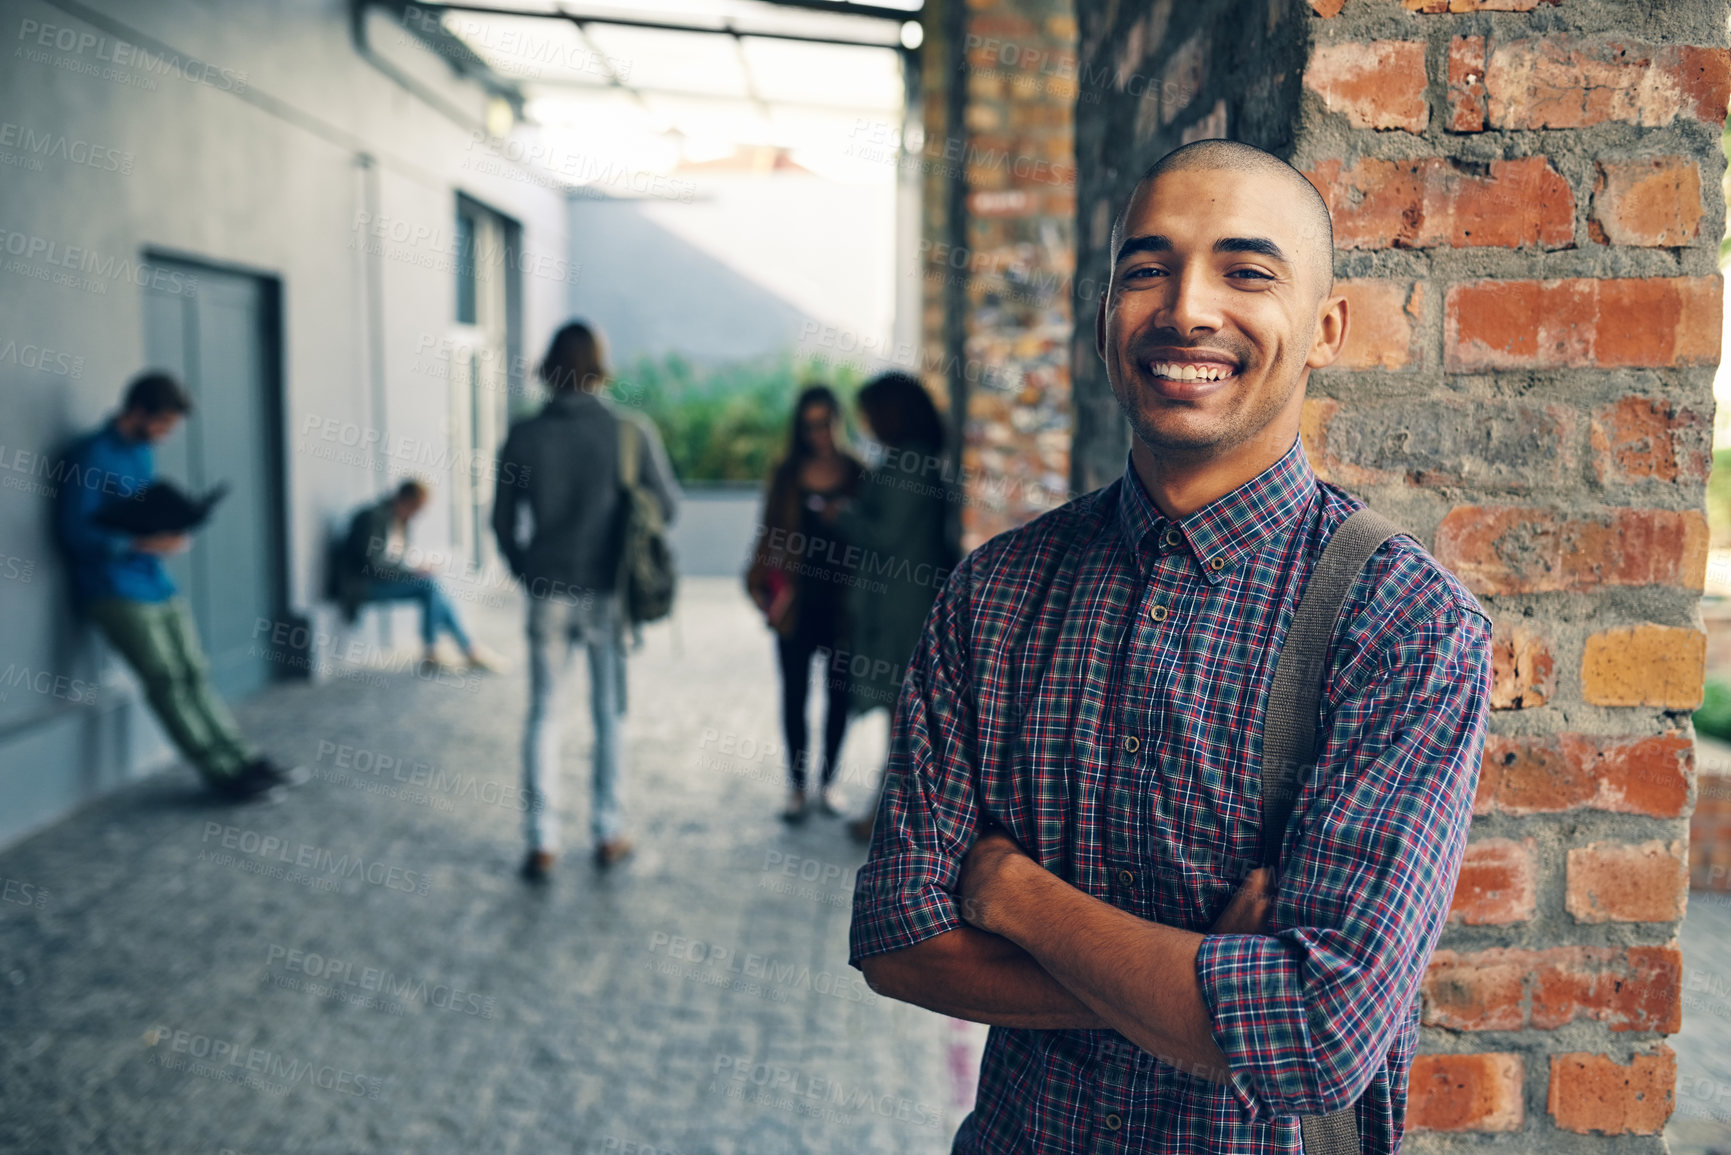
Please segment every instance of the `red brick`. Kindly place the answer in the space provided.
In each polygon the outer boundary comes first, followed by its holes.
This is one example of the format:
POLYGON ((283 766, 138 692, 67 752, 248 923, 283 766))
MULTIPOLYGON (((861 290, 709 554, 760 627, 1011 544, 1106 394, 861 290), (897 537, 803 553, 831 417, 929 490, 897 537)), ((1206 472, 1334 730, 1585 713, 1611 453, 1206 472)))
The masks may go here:
POLYGON ((1677 1032, 1681 1023, 1682 958, 1675 947, 1576 947, 1531 950, 1498 948, 1472 953, 1437 950, 1423 980, 1423 1024, 1451 1030, 1516 1030, 1530 1027, 1552 1030, 1581 1018, 1601 1022, 1616 1031, 1677 1032))
POLYGON ((1425 43, 1421 41, 1378 40, 1316 46, 1303 75, 1304 85, 1321 96, 1327 108, 1344 114, 1354 128, 1424 130, 1430 117, 1426 95, 1425 43))
POLYGON ((1676 1054, 1662 1043, 1650 1054, 1635 1054, 1625 1066, 1606 1055, 1575 1052, 1551 1056, 1547 1109, 1558 1128, 1576 1133, 1633 1134, 1659 1134, 1675 1107, 1676 1054))
POLYGON ((1592 590, 1608 587, 1661 585, 1699 591, 1704 583, 1708 536, 1706 520, 1699 511, 1613 508, 1594 514, 1572 514, 1566 511, 1530 506, 1458 506, 1444 517, 1435 534, 1433 555, 1476 593, 1505 594, 1592 590))
POLYGON ((1566 908, 1578 922, 1670 922, 1682 919, 1687 888, 1687 870, 1682 842, 1667 845, 1657 839, 1638 844, 1600 842, 1568 850, 1566 908))
POLYGON ((1414 1056, 1409 1077, 1408 1126, 1418 1130, 1500 1132, 1519 1130, 1523 1121, 1523 1095, 1524 1069, 1520 1055, 1508 1053, 1471 1053, 1467 1054, 1421 1054, 1414 1056))
POLYGON ((1649 127, 1669 125, 1679 115, 1723 125, 1731 92, 1731 58, 1724 49, 1650 45, 1612 38, 1564 35, 1496 42, 1490 54, 1485 74, 1489 126, 1501 129, 1578 128, 1614 120, 1649 127))
POLYGON ((1569 247, 1573 241, 1575 202, 1568 183, 1543 156, 1498 161, 1476 166, 1447 157, 1391 161, 1366 158, 1343 170, 1339 160, 1322 161, 1309 176, 1330 206, 1336 249, 1356 249, 1539 245, 1549 248, 1569 247))
POLYGON ((1486 125, 1487 99, 1484 84, 1486 65, 1486 45, 1484 36, 1454 37, 1450 44, 1448 67, 1449 130, 1462 133, 1483 131, 1486 125))
POLYGON ((1595 410, 1589 432, 1595 472, 1601 483, 1626 482, 1651 479, 1668 482, 1705 480, 1711 467, 1712 418, 1689 408, 1681 408, 1670 398, 1633 395, 1595 410))
POLYGON ((1530 920, 1536 910, 1534 840, 1484 839, 1468 843, 1450 909, 1449 921, 1473 925, 1503 925, 1530 920))
POLYGON ((1694 710, 1701 705, 1705 672, 1706 634, 1692 627, 1675 627, 1646 623, 1638 626, 1617 628, 1592 634, 1586 639, 1581 662, 1582 699, 1590 704, 1612 706, 1655 706, 1677 710, 1694 710))
POLYGON ((1536 708, 1545 704, 1555 692, 1555 660, 1543 636, 1524 624, 1511 625, 1499 620, 1493 628, 1491 706, 1492 710, 1536 708))
POLYGON ((1336 291, 1347 298, 1348 318, 1347 340, 1334 366, 1346 369, 1379 368, 1392 371, 1404 368, 1413 360, 1413 333, 1418 314, 1422 307, 1423 287, 1411 282, 1376 280, 1341 280, 1336 282, 1336 291))
POLYGON ((1676 947, 1629 947, 1621 958, 1618 948, 1564 947, 1536 953, 1529 1024, 1540 1029, 1555 1029, 1581 1018, 1603 1022, 1616 1031, 1654 1031, 1673 1034, 1681 1027, 1682 958, 1676 947))
POLYGON ((1703 213, 1699 166, 1679 155, 1624 162, 1599 161, 1591 211, 1595 239, 1610 244, 1655 247, 1689 246, 1697 238, 1703 213))
POLYGON ((1455 1030, 1516 1030, 1526 1026, 1525 995, 1533 952, 1498 950, 1465 955, 1452 951, 1435 951, 1422 984, 1423 1024, 1455 1030))
POLYGON ((1487 737, 1473 813, 1523 815, 1589 809, 1670 818, 1681 817, 1687 804, 1694 742, 1680 733, 1624 738, 1569 734, 1537 738, 1487 737))
POLYGON ((1660 367, 1716 364, 1719 354, 1722 313, 1720 276, 1688 278, 1574 279, 1543 281, 1482 281, 1451 286, 1445 298, 1445 368, 1450 371, 1579 367, 1660 367))
POLYGON ((1325 19, 1337 16, 1344 5, 1345 0, 1309 0, 1310 7, 1320 16, 1325 19))

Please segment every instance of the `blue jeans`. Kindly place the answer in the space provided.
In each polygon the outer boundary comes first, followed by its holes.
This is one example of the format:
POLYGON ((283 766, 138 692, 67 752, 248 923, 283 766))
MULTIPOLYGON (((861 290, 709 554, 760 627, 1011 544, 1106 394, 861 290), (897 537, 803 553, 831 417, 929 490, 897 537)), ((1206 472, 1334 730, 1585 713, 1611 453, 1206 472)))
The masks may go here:
POLYGON ((404 601, 418 602, 421 612, 421 636, 424 647, 430 648, 434 645, 441 630, 447 631, 466 654, 471 647, 470 638, 464 630, 450 601, 432 577, 425 576, 412 579, 387 581, 373 581, 368 584, 365 604, 404 601))
POLYGON ((590 701, 595 731, 593 755, 591 828, 597 843, 618 839, 624 828, 621 785, 623 763, 624 657, 618 597, 596 593, 556 599, 530 597, 527 626, 529 647, 530 699, 523 750, 527 840, 531 850, 556 851, 559 843, 560 746, 561 732, 558 694, 576 646, 581 643, 587 651, 590 701))

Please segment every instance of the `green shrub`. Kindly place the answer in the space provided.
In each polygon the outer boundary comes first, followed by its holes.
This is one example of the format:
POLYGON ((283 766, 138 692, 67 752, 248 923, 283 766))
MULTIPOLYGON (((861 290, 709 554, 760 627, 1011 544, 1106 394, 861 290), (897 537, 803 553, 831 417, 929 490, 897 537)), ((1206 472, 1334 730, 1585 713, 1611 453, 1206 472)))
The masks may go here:
POLYGON ((623 400, 645 413, 659 428, 678 478, 684 481, 762 482, 785 449, 795 396, 807 383, 822 382, 836 391, 851 421, 853 396, 864 381, 852 365, 833 366, 820 359, 797 358, 789 350, 773 357, 699 368, 677 353, 658 358, 641 357, 616 373, 613 392, 623 400))
POLYGON ((1705 683, 1703 705, 1693 713, 1693 721, 1698 733, 1723 741, 1731 741, 1731 686, 1716 677, 1709 677, 1705 683))

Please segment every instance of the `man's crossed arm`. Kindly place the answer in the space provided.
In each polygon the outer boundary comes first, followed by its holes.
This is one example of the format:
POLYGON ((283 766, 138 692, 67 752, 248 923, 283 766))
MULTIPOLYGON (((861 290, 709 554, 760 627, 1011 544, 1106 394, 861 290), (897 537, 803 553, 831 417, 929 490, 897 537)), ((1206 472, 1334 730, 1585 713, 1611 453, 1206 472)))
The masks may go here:
MULTIPOLYGON (((1075 888, 1043 868, 1000 831, 990 831, 977 841, 963 862, 960 911, 970 926, 943 933, 909 948, 861 960, 867 983, 878 993, 959 1018, 1000 1026, 1030 1029, 1112 1029, 1163 1061, 1215 1082, 1229 1081, 1227 1059, 1216 1045, 1196 972, 1196 956, 1204 936, 1135 917, 1075 888)), ((1259 868, 1245 882, 1209 933, 1267 934, 1272 898, 1271 871, 1259 868)))

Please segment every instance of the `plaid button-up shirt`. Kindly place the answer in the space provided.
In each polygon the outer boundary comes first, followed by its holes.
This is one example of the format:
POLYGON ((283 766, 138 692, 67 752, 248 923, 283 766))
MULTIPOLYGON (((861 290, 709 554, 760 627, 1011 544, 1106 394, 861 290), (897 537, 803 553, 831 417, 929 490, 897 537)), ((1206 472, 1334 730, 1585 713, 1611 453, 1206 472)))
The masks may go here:
MULTIPOLYGON (((963 925, 955 895, 964 856, 987 821, 1000 825, 1044 867, 1081 890, 1144 919, 1205 934, 1258 860, 1261 841, 1260 733, 1278 651, 1311 571, 1332 531, 1362 503, 1316 479, 1299 442, 1252 482, 1175 521, 1162 515, 1130 468, 1120 480, 978 548, 955 573, 928 618, 897 702, 887 785, 870 858, 856 876, 850 961, 904 948, 963 925)), ((1212 1083, 1160 1061, 1112 1030, 990 1030, 975 1109, 956 1136, 957 1152, 1299 1152, 1298 1118, 1355 1102, 1364 1152, 1391 1153, 1400 1146, 1422 975, 1443 926, 1466 840, 1485 733, 1491 680, 1490 622, 1474 597, 1411 538, 1400 534, 1377 550, 1351 590, 1331 648, 1319 713, 1318 764, 1306 770, 1285 839, 1271 935, 1207 935, 1195 963, 1217 1045, 1229 1061, 1231 1083, 1212 1083)))

